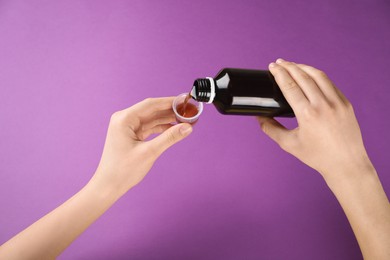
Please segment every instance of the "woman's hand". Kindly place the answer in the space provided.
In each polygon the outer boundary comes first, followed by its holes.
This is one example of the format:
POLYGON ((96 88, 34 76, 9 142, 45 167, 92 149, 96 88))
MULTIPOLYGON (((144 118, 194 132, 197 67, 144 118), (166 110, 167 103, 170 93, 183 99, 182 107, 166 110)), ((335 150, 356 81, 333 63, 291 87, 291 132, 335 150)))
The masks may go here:
POLYGON ((269 68, 285 97, 293 109, 298 122, 298 127, 290 131, 275 120, 270 118, 259 118, 263 131, 279 144, 282 148, 322 174, 325 178, 339 174, 352 167, 372 168, 363 143, 361 133, 351 104, 345 97, 334 85, 324 72, 309 66, 286 61, 279 59, 274 63, 270 64, 269 68))
POLYGON ((321 173, 341 205, 352 227, 365 259, 390 259, 390 205, 376 172, 367 155, 362 139, 361 133, 351 104, 329 79, 324 73, 310 66, 288 62, 280 59, 275 63, 271 63, 269 67, 285 97, 294 111, 298 122, 298 128, 288 130, 274 119, 266 118, 259 118, 263 131, 279 144, 286 151, 295 156, 303 162, 321 173))
POLYGON ((175 119, 171 105, 174 98, 157 98, 155 99, 147 99, 127 109, 117 112, 112 116, 101 161, 95 174, 87 185, 64 203, 0 246, 0 259, 54 259, 68 246, 89 226, 107 210, 129 189, 141 181, 152 166, 155 160, 168 148, 190 134, 192 129, 189 124, 170 125, 175 119), (144 141, 152 134, 161 134, 150 141, 144 141))
POLYGON ((191 124, 184 124, 172 125, 176 120, 172 107, 173 97, 166 98, 149 98, 131 107, 113 114, 109 125, 105 144, 100 163, 92 181, 98 181, 104 185, 124 193, 142 180, 150 169, 157 158, 169 147, 183 139, 191 133, 192 129, 191 124), (151 134, 161 134, 151 140, 145 141, 151 134))

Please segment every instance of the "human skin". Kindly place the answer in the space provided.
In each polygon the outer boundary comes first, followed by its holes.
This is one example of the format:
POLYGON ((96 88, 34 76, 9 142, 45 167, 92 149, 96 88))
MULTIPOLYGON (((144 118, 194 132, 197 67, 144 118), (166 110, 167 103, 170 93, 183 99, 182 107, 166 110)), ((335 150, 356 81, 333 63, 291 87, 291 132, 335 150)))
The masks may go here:
POLYGON ((96 172, 86 186, 63 204, 15 236, 0 247, 0 259, 54 259, 67 247, 89 226, 109 208, 124 194, 142 180, 148 172, 157 158, 167 149, 190 134, 192 130, 191 124, 170 125, 176 120, 171 107, 174 97, 167 98, 147 99, 127 109, 114 113, 111 118, 102 157, 96 172), (151 134, 161 134, 153 139, 145 141, 151 134))
MULTIPOLYGON (((348 218, 361 248, 363 255, 366 259, 390 259, 390 205, 375 170, 365 150, 357 121, 350 103, 323 72, 309 66, 278 60, 269 67, 288 102, 292 106, 299 125, 296 129, 288 130, 272 118, 258 118, 264 132, 279 144, 284 149, 320 173, 340 203, 348 218)), ((66 202, 12 238, 0 247, 0 259, 54 259, 90 225, 116 202, 119 198, 143 179, 155 161, 164 151, 190 134, 192 129, 190 124, 170 125, 176 120, 171 107, 173 98, 147 99, 127 109, 114 113, 111 119, 101 160, 95 173, 87 185, 66 202), (153 133, 160 135, 149 141, 144 140, 153 133)))
POLYGON ((381 184, 376 171, 369 158, 365 149, 360 129, 351 104, 343 94, 336 87, 324 72, 306 65, 278 59, 275 63, 270 63, 269 68, 285 97, 295 113, 298 123, 298 127, 294 129, 287 129, 274 119, 261 117, 258 118, 263 131, 283 149, 320 173, 344 210, 353 230, 365 259, 390 259, 390 204, 381 184))

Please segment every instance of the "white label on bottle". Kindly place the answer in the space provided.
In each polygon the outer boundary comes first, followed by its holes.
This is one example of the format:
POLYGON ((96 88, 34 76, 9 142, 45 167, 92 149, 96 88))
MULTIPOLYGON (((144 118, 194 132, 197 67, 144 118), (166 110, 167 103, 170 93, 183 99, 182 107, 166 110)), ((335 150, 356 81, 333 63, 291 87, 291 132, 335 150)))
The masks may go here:
POLYGON ((270 98, 250 97, 233 97, 232 105, 241 105, 252 106, 271 107, 280 107, 279 103, 274 100, 275 99, 270 98))

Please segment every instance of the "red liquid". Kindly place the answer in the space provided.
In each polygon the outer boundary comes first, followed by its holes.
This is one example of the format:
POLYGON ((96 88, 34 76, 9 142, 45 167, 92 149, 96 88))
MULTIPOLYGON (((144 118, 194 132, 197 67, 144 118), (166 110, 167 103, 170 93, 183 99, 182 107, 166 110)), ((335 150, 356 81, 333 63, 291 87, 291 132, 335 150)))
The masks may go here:
POLYGON ((188 103, 191 98, 190 92, 188 95, 187 93, 187 97, 186 95, 183 105, 184 103, 183 110, 185 113, 186 107, 188 103))
POLYGON ((193 117, 198 114, 198 108, 194 105, 190 103, 186 102, 188 103, 183 103, 178 105, 176 109, 177 109, 178 114, 184 117, 189 118, 193 117))

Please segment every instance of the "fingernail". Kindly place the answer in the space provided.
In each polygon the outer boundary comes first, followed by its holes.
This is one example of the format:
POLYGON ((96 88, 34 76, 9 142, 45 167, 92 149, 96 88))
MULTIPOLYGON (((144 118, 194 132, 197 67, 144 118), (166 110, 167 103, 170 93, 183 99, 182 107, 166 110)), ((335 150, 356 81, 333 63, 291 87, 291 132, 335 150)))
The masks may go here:
POLYGON ((192 132, 192 126, 189 124, 183 124, 180 128, 180 133, 183 135, 187 135, 192 132))
POLYGON ((280 58, 279 57, 276 61, 276 63, 280 64, 281 63, 285 61, 284 59, 280 58))
POLYGON ((272 68, 276 66, 277 65, 273 62, 272 61, 269 65, 270 68, 272 68))

